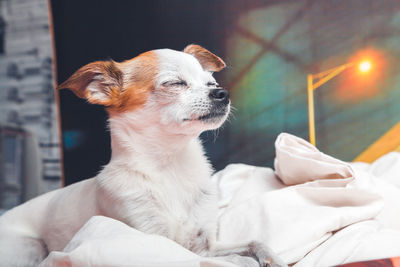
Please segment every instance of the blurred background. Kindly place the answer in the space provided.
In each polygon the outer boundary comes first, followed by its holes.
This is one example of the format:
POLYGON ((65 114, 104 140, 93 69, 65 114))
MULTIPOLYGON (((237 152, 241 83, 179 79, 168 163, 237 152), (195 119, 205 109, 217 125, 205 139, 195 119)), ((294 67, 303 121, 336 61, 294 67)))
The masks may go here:
POLYGON ((236 108, 230 121, 219 132, 207 132, 202 135, 208 155, 215 169, 220 170, 230 163, 237 162, 272 167, 275 154, 274 141, 279 133, 288 132, 309 140, 309 122, 314 121, 316 146, 324 152, 346 161, 358 160, 369 162, 386 153, 400 148, 400 63, 400 2, 396 0, 264 0, 208 0, 196 1, 174 0, 165 1, 159 0, 140 1, 108 0, 85 1, 71 0, 0 0, 0 208, 7 209, 40 193, 94 176, 110 159, 110 140, 106 122, 107 116, 102 106, 90 105, 67 90, 54 93, 54 85, 65 80, 78 68, 92 61, 112 58, 117 61, 129 59, 145 51, 158 48, 169 48, 181 50, 189 43, 200 44, 224 59, 229 67, 216 75, 221 85, 230 90, 233 104, 236 108), (308 111, 311 95, 314 102, 314 120, 310 119, 308 111), (369 68, 359 69, 360 62, 368 63, 369 68), (307 84, 307 77, 311 77, 313 85, 307 84))
POLYGON ((46 0, 0 0, 0 7, 0 211, 14 206, 41 193, 60 187, 61 183, 60 148, 57 113, 57 108, 54 94, 52 62, 52 45, 50 31, 48 6, 46 0))

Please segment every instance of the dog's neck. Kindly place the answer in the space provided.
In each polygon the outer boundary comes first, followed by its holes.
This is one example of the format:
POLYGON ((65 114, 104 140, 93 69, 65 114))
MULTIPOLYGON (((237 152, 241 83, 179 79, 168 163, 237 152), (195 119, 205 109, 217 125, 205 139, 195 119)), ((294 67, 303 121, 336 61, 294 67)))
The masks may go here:
POLYGON ((190 135, 168 134, 160 130, 156 124, 149 124, 144 127, 140 127, 123 119, 117 118, 113 118, 109 120, 111 133, 111 143, 112 151, 111 162, 121 163, 126 165, 133 170, 145 173, 171 168, 190 167, 186 165, 193 163, 198 164, 206 164, 209 169, 208 162, 204 155, 203 149, 197 135, 190 135))

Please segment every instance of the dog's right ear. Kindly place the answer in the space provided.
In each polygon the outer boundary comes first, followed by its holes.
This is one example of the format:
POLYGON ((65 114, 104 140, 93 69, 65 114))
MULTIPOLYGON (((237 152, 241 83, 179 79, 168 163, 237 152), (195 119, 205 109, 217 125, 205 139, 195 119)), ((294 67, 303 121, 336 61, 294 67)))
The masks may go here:
POLYGON ((87 99, 90 103, 108 106, 112 106, 112 99, 119 95, 122 91, 123 76, 121 70, 119 69, 114 61, 99 61, 90 63, 82 67, 78 70, 68 79, 57 87, 56 89, 63 89, 67 88, 71 90, 79 97, 87 99))
POLYGON ((186 47, 182 52, 187 53, 195 57, 199 62, 203 68, 203 69, 207 71, 216 72, 220 71, 226 67, 225 63, 222 59, 201 46, 195 44, 191 44, 186 47))

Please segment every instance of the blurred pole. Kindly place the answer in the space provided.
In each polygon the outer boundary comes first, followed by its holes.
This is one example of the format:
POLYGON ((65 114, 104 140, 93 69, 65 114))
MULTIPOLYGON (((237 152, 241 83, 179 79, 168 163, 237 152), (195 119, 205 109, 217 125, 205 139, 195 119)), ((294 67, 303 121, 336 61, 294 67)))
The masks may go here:
POLYGON ((316 145, 315 136, 315 124, 314 109, 314 105, 313 86, 313 75, 308 73, 307 78, 307 83, 308 103, 308 107, 309 127, 309 139, 311 144, 315 146, 316 145))

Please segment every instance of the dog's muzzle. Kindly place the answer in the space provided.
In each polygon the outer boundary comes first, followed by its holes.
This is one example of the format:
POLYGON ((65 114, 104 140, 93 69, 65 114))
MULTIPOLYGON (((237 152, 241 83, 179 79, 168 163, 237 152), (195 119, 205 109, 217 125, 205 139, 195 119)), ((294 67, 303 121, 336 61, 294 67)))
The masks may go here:
POLYGON ((211 108, 210 113, 207 114, 200 117, 199 116, 199 120, 218 121, 220 117, 221 118, 224 117, 229 110, 229 106, 230 102, 229 97, 229 93, 226 89, 220 88, 210 89, 209 97, 212 103, 212 107, 211 108))

